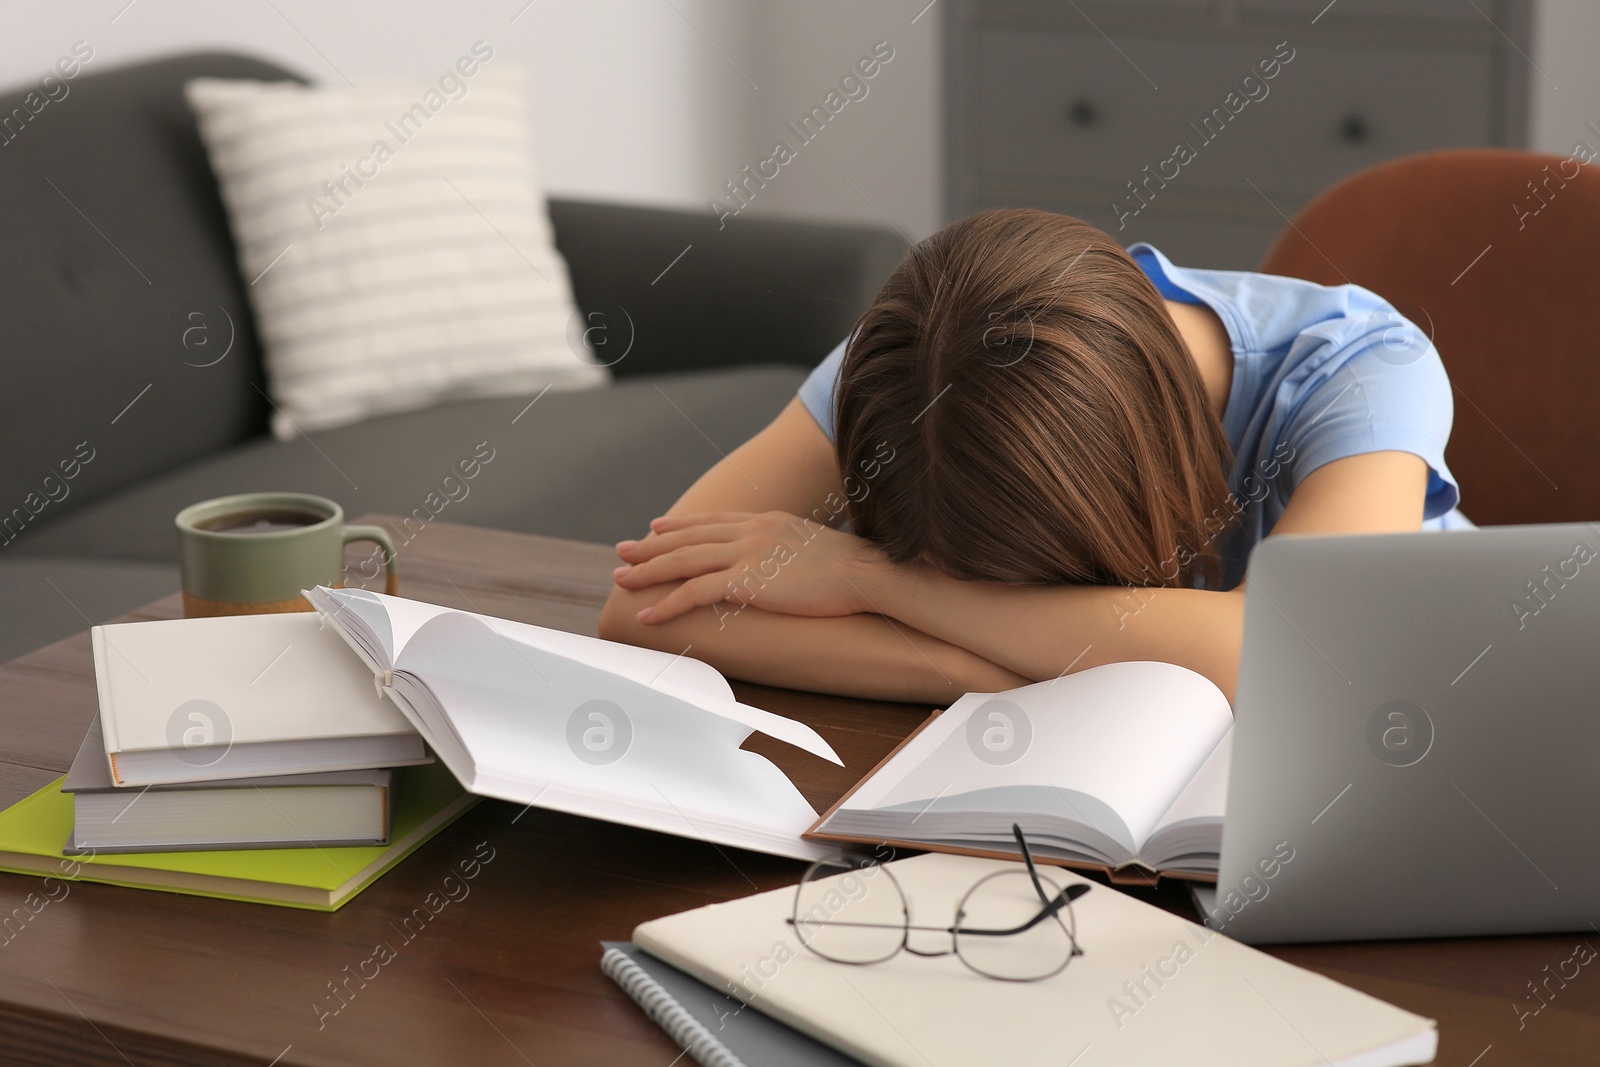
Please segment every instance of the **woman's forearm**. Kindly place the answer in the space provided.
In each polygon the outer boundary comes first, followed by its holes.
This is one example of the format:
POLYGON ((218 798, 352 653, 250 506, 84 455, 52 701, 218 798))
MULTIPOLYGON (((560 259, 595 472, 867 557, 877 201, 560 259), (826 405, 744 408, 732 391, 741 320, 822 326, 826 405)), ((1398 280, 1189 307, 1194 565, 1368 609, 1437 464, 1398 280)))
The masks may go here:
POLYGON ((1237 676, 1242 630, 1243 590, 1226 592, 1186 589, 1103 586, 1016 586, 953 579, 926 567, 885 567, 857 582, 866 606, 935 638, 963 647, 1003 668, 1034 681, 1109 662, 1154 659, 1186 666, 1211 679, 1231 700, 1237 676))
POLYGON ((815 618, 767 612, 747 605, 734 612, 727 607, 695 609, 665 624, 647 625, 634 618, 638 610, 659 600, 674 583, 635 590, 614 588, 600 618, 600 636, 673 653, 686 652, 731 676, 768 685, 871 699, 902 700, 946 706, 968 691, 994 692, 1025 684, 1028 680, 964 648, 876 614, 815 618))

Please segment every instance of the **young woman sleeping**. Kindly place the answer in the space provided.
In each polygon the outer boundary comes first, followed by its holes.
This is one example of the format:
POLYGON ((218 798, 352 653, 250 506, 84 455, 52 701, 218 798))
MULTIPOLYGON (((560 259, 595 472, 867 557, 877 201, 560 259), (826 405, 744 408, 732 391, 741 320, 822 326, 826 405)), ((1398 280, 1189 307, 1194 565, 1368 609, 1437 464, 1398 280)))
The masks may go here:
POLYGON ((1147 243, 1121 248, 1106 234, 1068 215, 999 209, 960 220, 911 248, 853 331, 817 368, 772 423, 700 477, 640 539, 619 542, 615 585, 601 618, 601 636, 693 655, 740 679, 830 693, 946 704, 968 691, 997 691, 1109 662, 1149 658, 1177 663, 1207 676, 1232 698, 1240 654, 1244 571, 1250 549, 1269 534, 1403 531, 1468 526, 1443 455, 1453 413, 1450 383, 1429 338, 1371 291, 1253 273, 1178 268, 1147 243))

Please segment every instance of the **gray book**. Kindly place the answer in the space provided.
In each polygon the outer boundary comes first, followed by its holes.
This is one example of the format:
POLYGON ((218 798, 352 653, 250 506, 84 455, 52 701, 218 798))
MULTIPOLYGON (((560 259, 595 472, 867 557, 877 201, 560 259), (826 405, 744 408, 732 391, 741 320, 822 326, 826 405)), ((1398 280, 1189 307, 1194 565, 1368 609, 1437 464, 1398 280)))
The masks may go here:
POLYGON ((74 825, 63 854, 87 854, 375 845, 389 844, 393 789, 392 769, 367 769, 118 788, 113 784, 99 720, 96 716, 60 788, 73 797, 74 825))
POLYGON ((601 969, 660 1026, 703 1067, 857 1067, 859 1062, 766 1015, 728 993, 716 989, 639 949, 633 942, 602 942, 601 969))

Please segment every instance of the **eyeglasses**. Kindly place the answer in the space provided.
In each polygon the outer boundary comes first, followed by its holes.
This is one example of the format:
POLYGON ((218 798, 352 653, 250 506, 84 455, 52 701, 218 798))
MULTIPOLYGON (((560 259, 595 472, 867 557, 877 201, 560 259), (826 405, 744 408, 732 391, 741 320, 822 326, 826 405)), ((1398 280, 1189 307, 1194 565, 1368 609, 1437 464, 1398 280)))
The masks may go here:
POLYGON ((997 871, 980 879, 959 900, 950 926, 913 925, 906 895, 890 869, 869 858, 842 856, 814 862, 797 887, 793 915, 785 921, 794 928, 802 945, 816 955, 836 963, 870 965, 886 961, 903 950, 922 957, 956 956, 969 968, 982 976, 1007 981, 1028 982, 1049 978, 1063 971, 1074 957, 1085 954, 1076 940, 1076 927, 1071 904, 1092 888, 1085 882, 1064 887, 1038 871, 1019 825, 1012 826, 1026 869, 997 871), (913 934, 949 935, 949 947, 936 949, 911 945, 913 934))

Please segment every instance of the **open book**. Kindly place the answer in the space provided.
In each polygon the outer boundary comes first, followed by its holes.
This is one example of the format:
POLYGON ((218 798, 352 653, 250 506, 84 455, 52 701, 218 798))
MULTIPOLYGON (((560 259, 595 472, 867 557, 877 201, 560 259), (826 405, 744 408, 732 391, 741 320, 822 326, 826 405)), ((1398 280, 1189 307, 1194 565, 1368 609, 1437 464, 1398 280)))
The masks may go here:
POLYGON ((800 838, 817 814, 783 772, 764 757, 739 746, 755 730, 842 765, 832 748, 810 726, 736 701, 726 679, 702 661, 362 590, 319 587, 303 594, 373 671, 376 682, 470 793, 796 858, 815 858, 829 849, 800 838))
POLYGON ((1207 678, 1185 668, 1157 661, 1109 664, 997 694, 970 693, 923 725, 812 828, 807 837, 1014 857, 1010 825, 1019 822, 1041 861, 1113 871, 1134 868, 1215 882, 1227 788, 1232 716, 1226 697, 1207 678))

